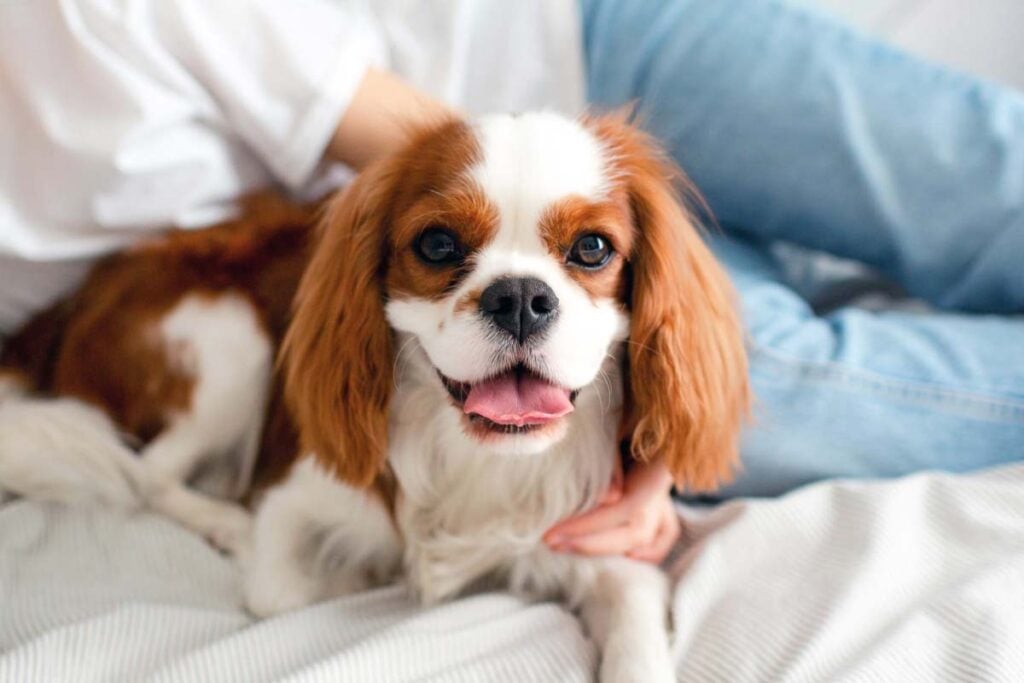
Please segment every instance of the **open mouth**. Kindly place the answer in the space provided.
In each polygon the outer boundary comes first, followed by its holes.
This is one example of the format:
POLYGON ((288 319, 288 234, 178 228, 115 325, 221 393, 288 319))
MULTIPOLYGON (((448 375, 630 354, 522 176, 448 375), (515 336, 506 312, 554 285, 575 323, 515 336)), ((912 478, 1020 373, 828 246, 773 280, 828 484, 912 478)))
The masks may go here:
POLYGON ((458 408, 462 410, 472 425, 488 432, 502 434, 523 434, 538 430, 572 412, 578 392, 555 384, 532 371, 522 363, 508 370, 492 377, 473 383, 453 380, 438 372, 443 384, 458 408))

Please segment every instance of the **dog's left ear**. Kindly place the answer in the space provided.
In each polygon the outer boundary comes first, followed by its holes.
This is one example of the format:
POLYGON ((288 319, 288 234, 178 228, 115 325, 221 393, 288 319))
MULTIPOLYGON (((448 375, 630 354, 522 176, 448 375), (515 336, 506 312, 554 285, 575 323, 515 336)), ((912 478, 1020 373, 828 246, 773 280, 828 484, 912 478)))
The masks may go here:
POLYGON ((624 179, 636 232, 630 262, 632 280, 630 297, 631 321, 627 366, 628 382, 623 418, 623 435, 629 438, 632 457, 640 461, 663 457, 680 489, 709 492, 730 479, 738 458, 739 430, 749 410, 750 396, 744 340, 731 284, 699 234, 693 219, 681 201, 676 189, 687 181, 680 170, 664 155, 657 143, 626 121, 626 116, 614 115, 592 120, 590 126, 609 148, 616 169, 624 179))

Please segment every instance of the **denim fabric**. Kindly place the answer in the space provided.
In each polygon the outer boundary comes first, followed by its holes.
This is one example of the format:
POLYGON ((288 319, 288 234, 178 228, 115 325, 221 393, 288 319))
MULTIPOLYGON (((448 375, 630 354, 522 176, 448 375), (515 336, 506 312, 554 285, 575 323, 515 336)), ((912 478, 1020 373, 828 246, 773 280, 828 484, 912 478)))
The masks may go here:
POLYGON ((582 0, 589 101, 603 108, 635 101, 645 126, 661 139, 699 187, 731 237, 715 236, 711 244, 737 283, 750 336, 753 382, 758 398, 756 419, 743 438, 744 473, 726 494, 771 495, 820 478, 894 476, 930 468, 963 471, 1024 458, 1024 311, 1024 95, 916 60, 864 36, 823 15, 783 0, 582 0), (934 313, 871 312, 846 307, 820 316, 790 287, 767 245, 779 240, 861 261, 941 310, 934 313))

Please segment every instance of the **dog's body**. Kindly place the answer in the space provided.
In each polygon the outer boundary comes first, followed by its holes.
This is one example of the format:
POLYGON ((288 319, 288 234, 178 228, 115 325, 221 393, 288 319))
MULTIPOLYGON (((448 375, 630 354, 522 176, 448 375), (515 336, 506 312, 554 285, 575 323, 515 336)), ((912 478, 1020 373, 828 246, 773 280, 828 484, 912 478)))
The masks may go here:
POLYGON ((320 236, 313 236, 311 212, 275 201, 251 206, 244 220, 197 233, 179 233, 113 258, 96 269, 76 296, 36 319, 4 349, 0 399, 0 489, 65 500, 89 482, 121 474, 129 484, 105 489, 100 498, 149 504, 239 555, 246 570, 246 596, 253 613, 267 615, 404 576, 423 601, 443 600, 485 583, 498 583, 531 598, 560 596, 579 611, 602 651, 605 680, 667 681, 673 677, 666 630, 667 581, 654 566, 622 558, 587 558, 550 551, 540 537, 554 522, 593 506, 612 480, 623 436, 634 458, 664 457, 679 484, 696 489, 713 487, 735 459, 736 433, 748 399, 742 346, 727 285, 672 194, 668 167, 641 134, 614 118, 574 122, 550 114, 487 118, 474 126, 452 120, 416 136, 405 151, 367 171, 326 211, 320 236), (62 450, 63 463, 45 459, 10 438, 4 415, 17 410, 41 447, 62 450), (257 512, 251 534, 245 510, 183 486, 200 472, 217 493, 249 498, 257 512), (18 386, 77 398, 104 410, 27 398, 18 386), (138 462, 117 441, 107 417, 145 443, 138 462), (77 426, 66 440, 46 425, 45 410, 77 426), (280 373, 272 361, 283 346, 280 373))

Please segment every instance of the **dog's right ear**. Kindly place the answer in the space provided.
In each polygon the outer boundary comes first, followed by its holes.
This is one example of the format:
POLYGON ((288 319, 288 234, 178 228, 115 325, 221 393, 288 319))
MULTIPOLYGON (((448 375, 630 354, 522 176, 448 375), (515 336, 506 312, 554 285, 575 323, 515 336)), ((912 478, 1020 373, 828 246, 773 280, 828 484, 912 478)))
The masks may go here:
POLYGON ((630 438, 630 454, 641 463, 663 458, 679 489, 691 492, 712 491, 730 478, 737 462, 740 431, 751 401, 743 332, 734 293, 727 276, 706 245, 675 187, 685 184, 685 177, 654 139, 629 122, 629 111, 590 119, 589 125, 607 146, 626 189, 636 230, 634 252, 630 255, 631 285, 628 373, 622 433, 630 438))
POLYGON ((311 453, 330 472, 353 487, 371 486, 384 464, 387 446, 388 413, 393 383, 393 338, 384 313, 383 267, 386 249, 388 201, 397 171, 394 161, 386 160, 365 169, 349 187, 330 202, 322 218, 312 256, 298 288, 293 318, 282 347, 286 400, 298 432, 303 453, 311 453))

